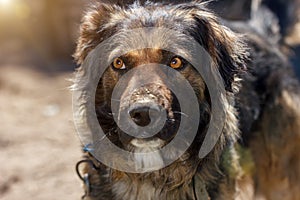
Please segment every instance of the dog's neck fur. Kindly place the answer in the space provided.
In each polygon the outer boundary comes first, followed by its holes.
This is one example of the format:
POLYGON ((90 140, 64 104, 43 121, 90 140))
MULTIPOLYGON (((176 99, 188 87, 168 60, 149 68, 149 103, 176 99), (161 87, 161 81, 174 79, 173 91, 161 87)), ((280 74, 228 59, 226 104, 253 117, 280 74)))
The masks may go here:
MULTIPOLYGON (((199 163, 199 159, 190 159, 188 160, 175 162, 171 165, 163 169, 154 172, 142 174, 133 174, 119 171, 105 167, 99 163, 99 170, 91 169, 91 165, 87 165, 85 169, 86 173, 90 175, 90 181, 91 185, 96 186, 100 190, 93 190, 93 186, 90 195, 86 198, 91 200, 112 199, 120 200, 124 199, 129 200, 134 200, 141 199, 145 200, 158 199, 195 199, 194 194, 194 178, 197 173, 197 166, 199 163), (190 172, 186 170, 190 168, 190 172)), ((95 162, 94 158, 87 156, 95 162)))
MULTIPOLYGON (((160 199, 171 200, 175 199, 188 200, 199 200, 213 198, 215 193, 223 195, 227 194, 229 199, 232 199, 236 192, 235 183, 227 184, 231 182, 234 182, 236 177, 232 177, 226 170, 226 166, 221 166, 223 175, 216 175, 220 172, 214 171, 214 175, 204 167, 200 168, 200 166, 208 165, 208 163, 200 163, 204 161, 193 162, 195 159, 190 159, 183 162, 178 161, 165 168, 155 172, 144 174, 131 174, 108 168, 97 162, 98 168, 96 170, 89 165, 85 166, 84 173, 89 174, 89 180, 91 185, 90 192, 86 197, 85 200, 105 200, 109 199, 120 200, 134 200, 141 199, 145 200, 160 199), (221 188, 213 188, 212 186, 216 182, 220 182, 221 188)), ((235 151, 231 148, 225 148, 229 151, 235 151)), ((88 155, 89 158, 95 161, 94 158, 88 155)), ((236 158, 231 158, 234 164, 236 158)))
POLYGON ((153 173, 140 175, 136 174, 123 174, 123 177, 118 180, 114 179, 112 186, 112 191, 116 199, 126 199, 130 200, 141 199, 149 200, 154 199, 194 199, 190 196, 194 194, 193 182, 193 178, 196 173, 197 166, 193 167, 190 167, 191 171, 186 171, 187 167, 186 165, 196 165, 196 163, 192 163, 188 161, 184 164, 173 164, 166 168, 153 173))

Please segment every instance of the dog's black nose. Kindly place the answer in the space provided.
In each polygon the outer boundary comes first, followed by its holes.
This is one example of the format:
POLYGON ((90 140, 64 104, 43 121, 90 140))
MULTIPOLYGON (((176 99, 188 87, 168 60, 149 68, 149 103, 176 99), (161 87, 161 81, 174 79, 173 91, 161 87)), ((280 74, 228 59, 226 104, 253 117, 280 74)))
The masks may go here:
POLYGON ((159 112, 149 106, 139 105, 140 106, 135 106, 131 109, 130 109, 129 113, 133 121, 139 126, 145 127, 146 126, 150 124, 151 120, 150 116, 150 112, 159 112))

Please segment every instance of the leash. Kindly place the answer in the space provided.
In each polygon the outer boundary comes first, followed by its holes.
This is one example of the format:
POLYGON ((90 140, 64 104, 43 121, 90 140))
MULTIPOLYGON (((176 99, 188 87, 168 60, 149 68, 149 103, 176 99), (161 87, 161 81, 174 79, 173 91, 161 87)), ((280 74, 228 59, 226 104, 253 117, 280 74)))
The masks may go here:
MULTIPOLYGON (((81 198, 82 200, 86 198, 86 197, 91 195, 91 194, 94 189, 100 189, 101 187, 93 185, 90 182, 90 175, 87 173, 81 174, 80 170, 80 166, 83 164, 88 164, 92 170, 98 171, 100 168, 96 166, 96 165, 92 159, 87 159, 89 158, 85 159, 84 159, 77 162, 75 168, 77 174, 80 179, 83 183, 85 192, 83 196, 81 198)), ((91 145, 89 144, 83 147, 83 151, 90 154, 90 152, 94 149, 90 148, 91 145)))
POLYGON ((85 193, 84 194, 81 198, 82 200, 86 197, 90 195, 91 191, 91 187, 92 187, 89 180, 89 175, 90 174, 86 173, 82 175, 80 172, 80 167, 83 163, 87 163, 93 166, 94 169, 94 163, 90 160, 82 160, 78 162, 77 161, 76 168, 76 172, 78 176, 81 180, 83 182, 84 186, 85 193))

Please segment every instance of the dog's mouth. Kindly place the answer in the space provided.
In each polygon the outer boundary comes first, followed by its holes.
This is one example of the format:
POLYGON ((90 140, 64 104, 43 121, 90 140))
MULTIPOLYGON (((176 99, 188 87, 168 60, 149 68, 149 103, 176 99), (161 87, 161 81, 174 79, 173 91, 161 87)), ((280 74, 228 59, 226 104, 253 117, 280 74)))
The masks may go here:
POLYGON ((181 120, 180 106, 176 97, 170 90, 161 85, 154 85, 156 84, 142 87, 133 92, 131 95, 125 93, 121 99, 121 102, 118 117, 118 124, 122 126, 118 129, 119 138, 125 149, 131 151, 146 151, 160 149, 174 138, 181 120))
POLYGON ((151 114, 151 112, 158 112, 156 111, 151 111, 151 108, 142 107, 140 111, 134 110, 134 113, 130 113, 131 119, 135 124, 137 128, 132 127, 128 130, 124 131, 119 127, 118 131, 119 139, 125 149, 129 151, 135 151, 135 149, 149 149, 147 150, 156 149, 161 149, 173 139, 176 134, 178 127, 180 123, 180 116, 176 116, 179 114, 172 114, 175 116, 171 118, 167 117, 164 121, 159 117, 156 118, 155 115, 160 115, 157 113, 151 114))
POLYGON ((166 142, 161 139, 156 137, 157 138, 153 138, 149 140, 145 139, 138 139, 136 138, 131 140, 130 143, 133 147, 141 149, 160 149, 165 143, 166 142))

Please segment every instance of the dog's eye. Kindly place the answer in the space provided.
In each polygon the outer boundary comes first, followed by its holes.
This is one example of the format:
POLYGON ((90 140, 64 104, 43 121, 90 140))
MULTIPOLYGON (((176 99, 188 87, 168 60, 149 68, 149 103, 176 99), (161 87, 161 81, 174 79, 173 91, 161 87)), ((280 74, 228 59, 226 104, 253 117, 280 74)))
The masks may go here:
POLYGON ((126 69, 126 67, 123 60, 120 58, 115 58, 113 62, 113 67, 117 69, 126 69))
POLYGON ((183 66, 181 65, 183 64, 181 59, 178 57, 174 57, 171 61, 169 65, 170 65, 170 67, 174 68, 172 69, 177 69, 183 66))

